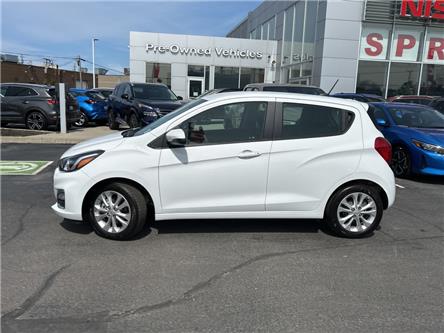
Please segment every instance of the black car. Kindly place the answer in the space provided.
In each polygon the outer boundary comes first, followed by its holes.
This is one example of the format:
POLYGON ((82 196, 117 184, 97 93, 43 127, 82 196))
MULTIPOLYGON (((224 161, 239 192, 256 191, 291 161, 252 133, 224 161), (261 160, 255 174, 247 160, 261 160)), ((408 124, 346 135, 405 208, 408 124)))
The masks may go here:
POLYGON ((431 101, 428 105, 440 112, 440 113, 444 115, 444 97, 439 97, 431 101))
MULTIPOLYGON (((14 83, 6 83, 0 85, 1 91, 1 126, 5 126, 9 123, 25 124, 28 129, 39 130, 45 130, 51 125, 59 125, 60 117, 59 102, 57 98, 55 88, 45 85, 14 83)), ((66 114, 68 127, 76 122, 80 117, 75 98, 67 92, 66 97, 66 114)))
POLYGON ((108 121, 110 129, 118 129, 120 124, 127 124, 132 128, 136 128, 150 123, 162 116, 176 109, 184 104, 181 97, 176 96, 166 85, 157 83, 131 83, 127 82, 118 84, 115 88, 113 92, 109 97, 108 104, 108 121))
POLYGON ((87 91, 92 94, 97 94, 102 96, 103 98, 108 99, 111 94, 112 94, 113 90, 112 88, 94 88, 87 91))
POLYGON ((243 91, 265 91, 282 92, 295 93, 315 95, 328 95, 321 88, 313 86, 300 85, 292 84, 283 84, 261 83, 252 83, 254 84, 249 84, 244 87, 243 91))

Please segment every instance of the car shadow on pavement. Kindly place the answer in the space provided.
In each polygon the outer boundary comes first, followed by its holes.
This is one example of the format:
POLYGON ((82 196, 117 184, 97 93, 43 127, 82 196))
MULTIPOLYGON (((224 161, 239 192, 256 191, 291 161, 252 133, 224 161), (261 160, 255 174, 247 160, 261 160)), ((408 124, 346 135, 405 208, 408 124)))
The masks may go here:
POLYGON ((73 233, 82 234, 89 234, 93 232, 94 232, 93 228, 87 223, 80 221, 71 220, 67 219, 64 219, 60 224, 64 229, 73 233))
POLYGON ((442 176, 432 176, 420 175, 416 175, 406 179, 409 180, 423 183, 430 184, 437 184, 444 185, 444 177, 442 176))

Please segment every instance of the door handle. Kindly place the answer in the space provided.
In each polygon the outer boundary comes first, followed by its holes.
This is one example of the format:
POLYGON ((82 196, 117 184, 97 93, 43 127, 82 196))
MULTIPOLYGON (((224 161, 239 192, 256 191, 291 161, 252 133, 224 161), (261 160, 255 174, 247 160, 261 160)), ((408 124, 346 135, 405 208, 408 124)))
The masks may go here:
POLYGON ((261 153, 252 151, 250 150, 243 150, 238 156, 238 158, 243 159, 249 159, 258 157, 262 154, 261 153))

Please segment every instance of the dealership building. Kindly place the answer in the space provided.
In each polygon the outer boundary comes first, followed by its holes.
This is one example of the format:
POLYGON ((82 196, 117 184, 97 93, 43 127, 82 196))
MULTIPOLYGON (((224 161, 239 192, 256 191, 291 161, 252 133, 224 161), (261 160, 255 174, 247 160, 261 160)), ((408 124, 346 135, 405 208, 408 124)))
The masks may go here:
POLYGON ((444 0, 409 0, 387 1, 355 0, 300 0, 296 1, 264 1, 230 32, 226 38, 214 37, 135 32, 130 32, 130 60, 131 80, 137 82, 162 82, 168 84, 176 94, 192 98, 209 89, 230 87, 243 88, 247 83, 260 82, 290 83, 319 86, 328 92, 335 84, 333 92, 356 92, 377 94, 386 97, 411 94, 444 95, 444 0))

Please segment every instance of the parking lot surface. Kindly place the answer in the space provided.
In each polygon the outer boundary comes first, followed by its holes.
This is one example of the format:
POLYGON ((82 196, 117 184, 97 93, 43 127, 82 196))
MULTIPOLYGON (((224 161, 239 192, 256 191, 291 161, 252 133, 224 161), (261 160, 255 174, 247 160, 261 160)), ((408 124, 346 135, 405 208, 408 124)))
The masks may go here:
MULTIPOLYGON (((56 162, 34 176, 3 176, 1 185, 2 251, 2 332, 376 332, 439 332, 444 330, 444 180, 433 178, 398 180, 397 202, 384 216, 379 230, 369 238, 352 240, 335 237, 326 232, 319 221, 295 220, 258 220, 170 221, 157 222, 138 239, 125 242, 110 241, 96 236, 88 225, 63 220, 52 213, 50 207, 53 203, 52 175, 56 162)), ((70 146, 62 145, 3 144, 2 159, 14 161, 27 160, 55 161, 70 146)))

